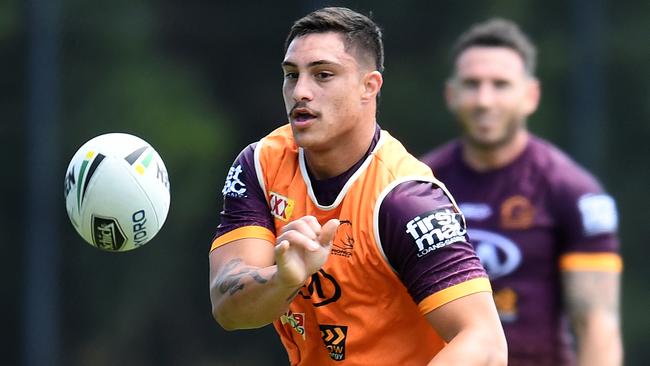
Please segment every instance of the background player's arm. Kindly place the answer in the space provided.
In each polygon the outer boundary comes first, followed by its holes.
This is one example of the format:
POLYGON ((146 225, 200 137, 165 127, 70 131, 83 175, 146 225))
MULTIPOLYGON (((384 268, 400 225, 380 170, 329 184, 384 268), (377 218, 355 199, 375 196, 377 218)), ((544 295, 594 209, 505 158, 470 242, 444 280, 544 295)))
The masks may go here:
POLYGON ((210 254, 210 293, 213 317, 226 330, 256 328, 266 325, 279 318, 288 308, 289 304, 307 278, 324 264, 329 254, 332 240, 338 226, 338 220, 332 219, 322 227, 314 217, 306 216, 292 222, 285 226, 277 240, 277 245, 273 246, 266 240, 250 238, 238 239, 214 249, 210 254))
POLYGON ((578 355, 579 365, 587 365, 592 366, 603 365, 614 366, 622 364, 623 354, 619 320, 619 305, 620 273, 613 272, 579 271, 565 271, 562 275, 565 302, 578 342, 578 355))
POLYGON ((428 366, 441 365, 507 365, 507 345, 491 293, 487 292, 478 292, 457 299, 447 303, 427 313, 426 318, 438 333, 448 344, 429 362, 428 366))

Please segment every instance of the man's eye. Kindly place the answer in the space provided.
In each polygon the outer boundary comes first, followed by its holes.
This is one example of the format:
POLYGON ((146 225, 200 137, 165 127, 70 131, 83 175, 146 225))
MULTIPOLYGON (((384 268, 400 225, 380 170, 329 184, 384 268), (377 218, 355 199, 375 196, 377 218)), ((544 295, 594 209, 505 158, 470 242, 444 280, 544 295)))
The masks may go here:
POLYGON ((480 83, 479 82, 478 80, 468 79, 461 81, 461 83, 462 87, 466 89, 474 89, 478 88, 480 83))
POLYGON ((286 79, 297 79, 298 77, 298 73, 292 72, 285 72, 284 77, 286 79))
POLYGON ((510 84, 508 81, 502 80, 498 80, 494 82, 494 84, 495 88, 500 89, 504 89, 510 86, 510 84))
POLYGON ((320 80, 324 80, 329 78, 333 76, 333 74, 329 72, 320 72, 316 74, 315 73, 315 77, 320 80))

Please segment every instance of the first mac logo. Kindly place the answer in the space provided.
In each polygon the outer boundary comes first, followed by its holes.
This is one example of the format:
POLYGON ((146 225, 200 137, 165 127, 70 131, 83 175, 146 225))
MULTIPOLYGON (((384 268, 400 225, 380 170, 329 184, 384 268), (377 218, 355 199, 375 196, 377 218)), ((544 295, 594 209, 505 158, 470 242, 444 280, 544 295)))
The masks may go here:
POLYGON ((443 247, 460 241, 464 241, 466 232, 465 223, 461 214, 449 209, 445 208, 427 212, 415 217, 406 224, 406 232, 412 236, 418 249, 417 257, 419 258, 431 252, 443 247))

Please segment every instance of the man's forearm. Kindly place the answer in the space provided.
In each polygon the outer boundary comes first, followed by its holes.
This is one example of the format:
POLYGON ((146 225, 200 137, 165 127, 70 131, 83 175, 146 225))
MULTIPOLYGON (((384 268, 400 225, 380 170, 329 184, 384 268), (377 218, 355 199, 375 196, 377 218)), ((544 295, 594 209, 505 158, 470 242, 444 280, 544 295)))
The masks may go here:
POLYGON ((212 303, 212 312, 215 319, 224 329, 228 330, 258 328, 266 325, 277 319, 288 309, 288 305, 300 288, 289 288, 278 283, 276 274, 277 270, 276 266, 261 268, 243 265, 241 260, 234 259, 227 263, 210 285, 210 295, 212 303))
POLYGON ((428 363, 428 366, 464 365, 469 366, 474 365, 479 366, 503 366, 507 364, 507 352, 501 352, 502 349, 506 349, 505 342, 500 342, 499 337, 486 337, 486 333, 481 333, 469 331, 460 333, 453 339, 428 363))
POLYGON ((578 340, 578 361, 580 366, 619 366, 623 364, 623 352, 622 343, 618 319, 611 314, 600 314, 590 314, 582 326, 576 327, 576 331, 578 340))

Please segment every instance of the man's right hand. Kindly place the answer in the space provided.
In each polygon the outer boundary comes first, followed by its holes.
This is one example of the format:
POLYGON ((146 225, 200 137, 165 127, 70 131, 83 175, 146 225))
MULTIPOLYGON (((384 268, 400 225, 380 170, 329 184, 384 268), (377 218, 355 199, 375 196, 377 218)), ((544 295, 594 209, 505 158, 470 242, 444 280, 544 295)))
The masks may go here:
POLYGON ((325 225, 321 226, 314 216, 304 216, 284 226, 276 241, 275 252, 275 259, 277 267, 277 275, 279 282, 289 287, 301 287, 310 276, 324 265, 328 258, 332 242, 339 224, 339 220, 331 219, 325 225))

